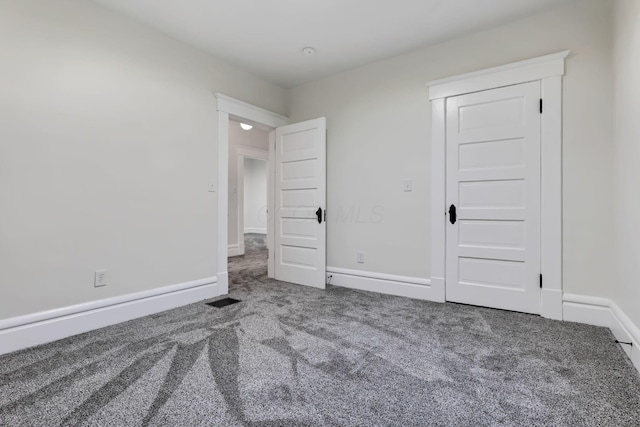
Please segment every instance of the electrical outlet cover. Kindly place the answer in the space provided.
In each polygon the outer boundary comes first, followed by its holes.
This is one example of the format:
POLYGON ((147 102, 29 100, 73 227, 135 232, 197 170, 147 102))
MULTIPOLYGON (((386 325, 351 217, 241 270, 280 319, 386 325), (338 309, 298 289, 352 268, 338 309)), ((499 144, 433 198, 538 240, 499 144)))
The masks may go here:
POLYGON ((97 270, 96 272, 95 270, 94 283, 94 287, 102 287, 107 285, 107 270, 97 270))

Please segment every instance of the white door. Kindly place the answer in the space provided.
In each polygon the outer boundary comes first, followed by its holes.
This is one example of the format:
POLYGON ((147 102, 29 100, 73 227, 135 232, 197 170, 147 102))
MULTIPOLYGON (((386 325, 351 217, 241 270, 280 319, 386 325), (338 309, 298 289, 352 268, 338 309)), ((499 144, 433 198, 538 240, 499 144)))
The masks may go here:
POLYGON ((326 205, 326 122, 325 117, 300 123, 276 128, 274 166, 275 164, 275 279, 288 282, 321 288, 325 288, 326 264, 326 225, 324 212, 326 205))
POLYGON ((450 301, 530 313, 539 313, 540 291, 540 147, 541 134, 540 105, 540 82, 533 82, 448 98, 446 103, 447 177, 447 201, 448 219, 446 231, 446 299, 450 301))

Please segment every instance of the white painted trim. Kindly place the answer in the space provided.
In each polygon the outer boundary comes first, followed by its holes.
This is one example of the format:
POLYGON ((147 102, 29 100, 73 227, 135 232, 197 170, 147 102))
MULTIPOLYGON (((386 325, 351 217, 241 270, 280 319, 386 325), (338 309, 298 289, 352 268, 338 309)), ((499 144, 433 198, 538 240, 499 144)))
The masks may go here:
POLYGON ((241 248, 239 243, 237 243, 235 244, 228 245, 227 255, 228 257, 232 257, 239 256, 244 254, 244 245, 243 243, 241 248))
POLYGON ((558 320, 562 320, 562 309, 562 291, 555 289, 542 289, 540 297, 540 315, 546 318, 558 320))
POLYGON ((533 81, 565 74, 564 61, 571 51, 564 51, 552 54, 468 73, 436 80, 428 82, 430 100, 449 97, 483 90, 533 81))
POLYGON ((563 294, 563 316, 564 320, 609 328, 617 340, 624 342, 631 342, 632 346, 620 344, 621 347, 630 358, 636 368, 640 373, 640 330, 620 308, 616 303, 611 300, 604 298, 585 296, 573 294, 563 294))
POLYGON ((393 275, 331 267, 327 267, 327 283, 336 286, 405 297, 424 300, 436 301, 440 302, 437 294, 431 286, 431 281, 428 279, 393 275))
POLYGON ((269 160, 269 151, 241 145, 237 145, 236 148, 236 153, 238 157, 249 158, 267 161, 269 160))
POLYGON ((275 146, 276 137, 274 128, 269 134, 269 147, 267 173, 267 237, 268 259, 268 278, 275 278, 275 240, 273 235, 275 231, 275 146))
POLYGON ((446 181, 446 122, 445 99, 436 99, 431 102, 432 108, 432 127, 431 196, 431 282, 434 287, 434 292, 438 293, 438 301, 446 302, 446 249, 446 181))
POLYGON ((610 309, 611 300, 603 298, 578 295, 565 293, 563 296, 563 320, 568 321, 588 324, 596 326, 607 327, 611 326, 613 322, 612 313, 610 309))
POLYGON ((610 306, 615 322, 610 328, 617 340, 630 342, 634 343, 631 347, 626 345, 621 345, 623 349, 627 354, 638 371, 640 372, 640 328, 632 322, 630 318, 625 314, 613 300, 610 306))
POLYGON ((266 235, 267 233, 267 229, 265 228, 259 228, 245 227, 244 229, 244 233, 264 234, 266 235))
POLYGON ((561 314, 562 268, 563 262, 562 243, 562 76, 556 76, 542 79, 541 84, 541 96, 543 100, 543 113, 541 119, 541 244, 541 273, 543 277, 543 290, 552 290, 557 291, 552 304, 541 304, 541 316, 559 320, 562 319, 561 314), (556 308, 548 311, 552 306, 556 308))
MULTIPOLYGON (((228 250, 228 173, 229 151, 229 120, 231 115, 238 119, 243 119, 272 128, 276 128, 288 124, 288 118, 219 93, 215 93, 218 113, 218 132, 217 136, 218 156, 218 173, 217 177, 218 183, 218 213, 217 240, 218 255, 217 259, 218 273, 218 283, 221 296, 228 293, 228 274, 227 270, 228 250)), ((272 248, 270 247, 270 259, 272 254, 272 248)), ((270 131, 270 148, 272 136, 270 131)))
POLYGON ((218 208, 217 215, 217 268, 218 272, 217 276, 221 294, 228 294, 228 278, 227 266, 228 252, 228 168, 229 146, 229 113, 224 111, 218 110, 218 129, 217 141, 218 147, 218 175, 217 204, 218 208))
POLYGON ((219 296, 219 290, 216 277, 203 279, 165 287, 76 305, 8 319, 0 321, 0 355, 37 345, 43 344, 104 327, 219 296))
POLYGON ((369 278, 396 282, 427 286, 431 286, 431 281, 428 279, 405 276, 395 275, 357 270, 346 269, 334 267, 327 267, 328 272, 332 273, 355 276, 360 276, 369 278))
POLYGON ((541 120, 541 268, 544 289, 541 294, 540 316, 559 320, 563 317, 561 308, 562 274, 562 76, 565 70, 564 61, 571 51, 564 51, 549 55, 429 82, 429 96, 432 106, 431 225, 432 248, 431 253, 432 284, 438 288, 442 285, 442 298, 446 299, 446 167, 446 134, 445 130, 446 116, 446 98, 472 92, 540 80, 543 102, 543 112, 541 120))
POLYGON ((236 168, 237 172, 236 181, 236 228, 235 232, 238 249, 238 252, 233 255, 230 253, 228 256, 244 255, 244 231, 243 233, 244 225, 244 157, 238 154, 236 161, 236 168))
POLYGON ((219 93, 215 94, 217 101, 217 110, 226 112, 228 114, 274 128, 286 125, 289 121, 287 117, 247 103, 219 93))

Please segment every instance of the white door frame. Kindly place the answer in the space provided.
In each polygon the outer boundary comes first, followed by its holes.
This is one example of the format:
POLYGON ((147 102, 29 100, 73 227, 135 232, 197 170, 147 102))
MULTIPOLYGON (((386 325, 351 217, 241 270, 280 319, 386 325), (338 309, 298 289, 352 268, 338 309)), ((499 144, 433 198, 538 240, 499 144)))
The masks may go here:
MULTIPOLYGON (((238 227, 237 231, 238 237, 238 248, 235 255, 242 255, 245 253, 244 240, 244 170, 244 160, 247 158, 269 161, 269 151, 240 145, 236 147, 237 159, 237 187, 238 185, 237 196, 238 200, 237 203, 238 207, 237 212, 238 216, 237 221, 238 227)), ((268 235, 274 232, 268 225, 268 235)), ((228 255, 233 256, 230 251, 228 255)), ((267 176, 269 173, 267 170, 267 176)))
MULTIPOLYGON (((241 119, 274 128, 288 124, 288 118, 279 114, 263 109, 216 92, 217 110, 217 141, 218 145, 217 186, 217 275, 219 291, 220 295, 228 294, 228 273, 227 268, 228 246, 228 173, 229 151, 229 121, 230 117, 241 119)), ((272 160, 275 141, 274 132, 270 132, 269 145, 269 171, 273 170, 272 160)), ((270 204, 273 197, 271 195, 273 184, 272 173, 268 175, 268 199, 270 204)), ((272 217, 273 206, 268 206, 270 222, 272 217)), ((268 244, 269 249, 272 253, 273 238, 268 244)), ((271 256, 268 263, 272 263, 271 256)), ((272 265, 268 270, 272 271, 272 265)))
POLYGON ((564 51, 549 55, 429 82, 429 97, 432 107, 432 166, 431 201, 431 285, 437 296, 437 300, 442 302, 446 300, 446 157, 446 117, 445 104, 448 97, 540 80, 543 103, 543 112, 541 120, 541 271, 544 281, 541 295, 540 316, 562 320, 562 77, 565 72, 565 59, 571 51, 564 51))

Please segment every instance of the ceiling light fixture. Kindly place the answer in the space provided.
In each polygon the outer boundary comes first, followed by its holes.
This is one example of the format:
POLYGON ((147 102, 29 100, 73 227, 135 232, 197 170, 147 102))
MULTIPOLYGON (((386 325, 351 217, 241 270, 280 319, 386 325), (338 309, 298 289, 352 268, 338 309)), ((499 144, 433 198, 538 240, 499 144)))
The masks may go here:
POLYGON ((254 127, 253 126, 248 124, 242 123, 240 125, 242 129, 246 130, 250 130, 254 127))
POLYGON ((316 52, 314 48, 310 47, 304 47, 302 51, 305 56, 311 56, 315 55, 316 52))

